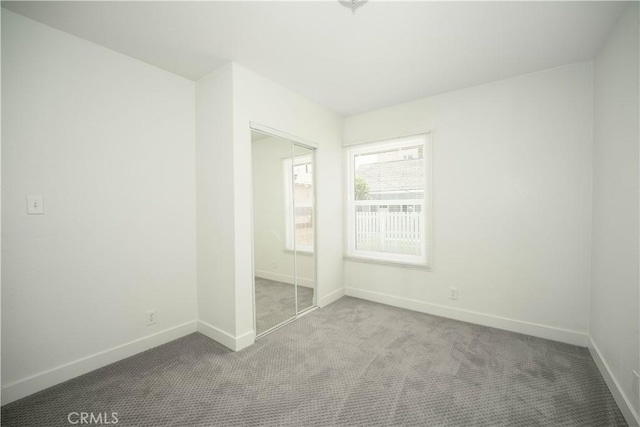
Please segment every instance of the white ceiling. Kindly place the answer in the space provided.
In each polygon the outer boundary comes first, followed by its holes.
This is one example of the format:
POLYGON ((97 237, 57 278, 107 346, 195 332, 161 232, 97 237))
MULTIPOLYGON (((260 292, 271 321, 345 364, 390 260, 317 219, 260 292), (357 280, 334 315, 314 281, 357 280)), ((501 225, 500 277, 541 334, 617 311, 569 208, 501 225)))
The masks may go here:
POLYGON ((621 2, 406 2, 370 0, 354 12, 336 0, 312 2, 149 2, 2 2, 4 7, 36 20, 196 81, 222 64, 232 60, 342 115, 349 115, 432 95, 592 58, 624 8, 621 2))

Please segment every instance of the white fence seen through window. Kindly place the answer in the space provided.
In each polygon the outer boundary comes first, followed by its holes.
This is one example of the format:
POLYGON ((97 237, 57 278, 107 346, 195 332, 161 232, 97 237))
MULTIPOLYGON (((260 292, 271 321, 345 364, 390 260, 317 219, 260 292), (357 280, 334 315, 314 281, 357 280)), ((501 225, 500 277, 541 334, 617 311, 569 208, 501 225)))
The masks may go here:
POLYGON ((359 250, 410 255, 421 255, 423 222, 424 217, 422 211, 391 211, 387 208, 379 208, 375 211, 355 211, 355 222, 356 248, 359 250))

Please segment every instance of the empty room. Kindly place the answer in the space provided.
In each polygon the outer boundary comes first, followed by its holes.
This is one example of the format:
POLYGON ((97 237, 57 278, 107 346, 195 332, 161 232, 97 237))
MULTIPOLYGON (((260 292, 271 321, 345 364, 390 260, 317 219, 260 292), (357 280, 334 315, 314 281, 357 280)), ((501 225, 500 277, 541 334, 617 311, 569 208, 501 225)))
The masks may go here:
POLYGON ((447 2, 362 0, 238 1, 2 1, 1 16, 1 426, 120 426, 640 426, 640 13, 638 1, 447 2))

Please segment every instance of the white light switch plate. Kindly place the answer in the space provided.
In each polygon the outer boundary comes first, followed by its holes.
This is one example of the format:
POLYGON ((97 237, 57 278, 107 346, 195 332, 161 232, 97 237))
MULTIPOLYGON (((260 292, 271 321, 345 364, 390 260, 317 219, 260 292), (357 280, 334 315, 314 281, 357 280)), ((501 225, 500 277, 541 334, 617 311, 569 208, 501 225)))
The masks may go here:
POLYGON ((27 196, 27 214, 31 215, 36 214, 44 214, 44 209, 43 196, 37 195, 33 196, 27 196))

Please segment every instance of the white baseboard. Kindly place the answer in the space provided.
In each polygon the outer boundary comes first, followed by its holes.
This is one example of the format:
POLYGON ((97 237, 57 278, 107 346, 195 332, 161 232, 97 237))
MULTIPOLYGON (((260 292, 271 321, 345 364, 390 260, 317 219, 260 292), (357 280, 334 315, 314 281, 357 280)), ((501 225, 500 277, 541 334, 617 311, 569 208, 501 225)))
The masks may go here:
MULTIPOLYGON (((294 277, 290 275, 286 275, 278 273, 267 271, 259 270, 255 270, 255 277, 262 278, 279 282, 294 285, 294 277)), ((309 288, 315 288, 313 280, 304 278, 298 278, 298 285, 309 288)))
POLYGON ((103 351, 68 363, 3 386, 2 391, 2 405, 12 402, 42 390, 108 365, 134 355, 190 334, 196 332, 196 321, 194 320, 177 326, 103 351))
POLYGON ((250 331, 241 335, 236 338, 236 342, 235 351, 239 351, 251 345, 255 342, 255 333, 254 331, 250 331))
POLYGON ((596 365, 604 379, 627 423, 631 427, 636 427, 640 426, 640 419, 639 415, 635 410, 632 404, 616 379, 602 355, 597 346, 590 336, 588 339, 588 348, 596 365))
POLYGON ((384 304, 457 320, 496 328, 576 345, 586 348, 587 342, 587 335, 581 332, 559 328, 486 314, 478 312, 450 307, 376 292, 354 288, 345 288, 345 295, 351 296, 384 304))
POLYGON ((234 336, 206 322, 199 320, 197 323, 197 331, 228 348, 235 351, 235 346, 236 340, 234 336))
POLYGON ((254 343, 255 339, 255 335, 254 331, 251 331, 236 337, 204 321, 198 321, 197 331, 233 351, 238 351, 254 343))
POLYGON ((336 301, 345 295, 345 290, 344 288, 340 288, 319 299, 318 303, 319 307, 325 307, 330 304, 336 301))

